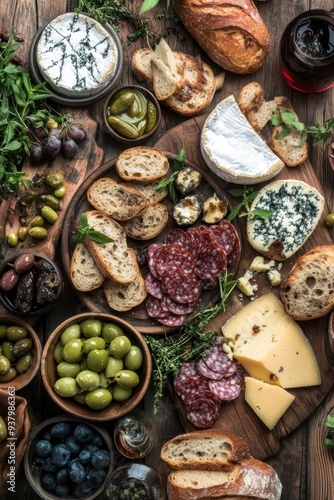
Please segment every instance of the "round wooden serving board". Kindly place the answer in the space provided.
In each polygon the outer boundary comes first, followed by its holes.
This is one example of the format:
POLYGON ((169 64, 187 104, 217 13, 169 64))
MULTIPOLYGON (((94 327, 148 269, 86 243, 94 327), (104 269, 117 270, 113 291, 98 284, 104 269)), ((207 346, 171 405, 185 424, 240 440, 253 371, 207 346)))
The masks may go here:
MULTIPOLYGON (((330 348, 328 334, 328 316, 316 320, 300 322, 301 327, 311 344, 320 368, 322 381, 320 386, 297 389, 289 391, 295 396, 295 400, 272 431, 268 430, 244 400, 243 395, 233 402, 222 404, 219 418, 214 427, 218 430, 228 430, 234 432, 245 439, 250 444, 252 456, 261 459, 269 458, 279 450, 279 441, 294 431, 300 424, 306 420, 325 398, 333 384, 333 370, 334 364, 333 355, 330 348)), ((209 174, 213 182, 227 190, 233 187, 217 177, 207 168, 200 153, 199 140, 200 132, 207 115, 203 115, 185 122, 169 131, 162 136, 155 146, 161 149, 177 153, 181 148, 185 149, 186 157, 198 165, 209 174)), ((281 270, 282 280, 286 278, 298 257, 316 245, 333 243, 328 228, 320 221, 317 227, 305 244, 294 256, 284 262, 281 270)), ((276 178, 266 184, 277 179, 295 179, 303 181, 315 187, 323 194, 322 188, 308 159, 303 165, 293 168, 284 167, 276 178)), ((227 304, 227 310, 216 317, 210 325, 210 331, 214 330, 219 331, 223 324, 233 315, 244 306, 249 303, 249 299, 236 290, 232 298, 227 304)), ((254 257, 258 255, 246 240, 246 217, 240 218, 242 249, 238 276, 242 276, 249 266, 254 257)), ((259 284, 258 297, 270 291, 279 296, 279 290, 271 286, 266 276, 258 275, 255 281, 259 284)), ((175 402, 183 425, 187 433, 196 429, 187 419, 183 403, 175 393, 175 402)), ((256 190, 261 189, 264 184, 255 185, 256 190)), ((324 214, 329 213, 326 205, 324 214)))
MULTIPOLYGON (((71 280, 70 272, 71 258, 75 247, 73 240, 81 213, 94 209, 89 203, 86 196, 87 190, 98 178, 109 177, 116 181, 122 182, 115 169, 116 157, 90 174, 77 190, 68 207, 64 220, 64 227, 62 235, 62 248, 61 248, 63 264, 69 278, 71 280)), ((120 313, 111 309, 106 300, 102 287, 90 292, 77 292, 82 302, 92 311, 119 315, 142 333, 149 335, 159 335, 176 330, 164 326, 148 316, 144 303, 126 312, 120 313)), ((200 187, 191 193, 197 195, 202 203, 216 191, 218 197, 231 206, 231 198, 219 184, 204 171, 193 163, 186 160, 185 165, 201 171, 202 179, 200 187)), ((154 242, 163 242, 165 236, 171 228, 178 226, 171 217, 172 203, 167 196, 162 202, 167 206, 169 217, 166 227, 156 238, 150 240, 142 241, 127 238, 128 246, 134 249, 137 254, 146 253, 147 248, 154 242)), ((203 308, 213 305, 219 299, 219 291, 217 286, 215 290, 203 292, 194 311, 193 315, 203 308)), ((169 159, 170 165, 177 155, 164 151, 165 156, 169 159)), ((145 278, 148 271, 148 265, 143 265, 140 270, 145 278)), ((235 274, 237 270, 237 265, 228 267, 228 272, 235 274)), ((172 168, 168 174, 172 174, 172 168)), ((201 223, 200 219, 197 224, 201 223)))

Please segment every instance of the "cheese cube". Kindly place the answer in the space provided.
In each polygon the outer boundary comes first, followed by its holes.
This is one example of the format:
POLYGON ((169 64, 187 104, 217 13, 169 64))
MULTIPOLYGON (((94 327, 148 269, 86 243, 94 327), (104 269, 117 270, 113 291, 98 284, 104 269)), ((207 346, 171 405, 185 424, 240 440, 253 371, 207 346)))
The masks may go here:
POLYGON ((265 261, 264 257, 258 256, 253 259, 253 260, 249 268, 252 271, 260 272, 267 271, 274 267, 275 267, 275 261, 273 260, 268 261, 268 260, 265 261))

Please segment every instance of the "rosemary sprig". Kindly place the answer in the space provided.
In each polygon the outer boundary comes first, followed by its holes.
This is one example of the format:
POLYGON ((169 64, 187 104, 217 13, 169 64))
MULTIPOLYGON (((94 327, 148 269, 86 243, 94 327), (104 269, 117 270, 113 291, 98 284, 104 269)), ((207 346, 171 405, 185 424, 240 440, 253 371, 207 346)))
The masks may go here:
POLYGON ((239 280, 229 280, 229 275, 226 273, 219 278, 220 294, 220 300, 215 306, 203 309, 192 318, 182 325, 178 335, 166 337, 163 345, 157 338, 145 336, 145 340, 150 348, 155 365, 153 372, 153 380, 155 387, 155 393, 153 403, 153 412, 157 413, 159 405, 159 401, 162 396, 167 380, 170 375, 175 375, 184 363, 192 359, 198 359, 204 355, 204 351, 214 344, 219 334, 218 332, 205 332, 204 329, 215 316, 220 312, 226 310, 226 302, 239 280))
POLYGON ((241 197, 242 201, 231 211, 227 218, 228 222, 232 220, 237 216, 242 217, 250 215, 250 214, 255 215, 264 219, 269 217, 273 214, 273 210, 259 209, 255 209, 251 210, 251 204, 258 194, 258 191, 254 191, 254 189, 248 186, 244 186, 243 189, 233 189, 228 192, 234 197, 241 197), (244 210, 241 214, 240 211, 243 209, 244 210))
POLYGON ((174 159, 172 167, 173 169, 173 174, 168 178, 161 181, 153 190, 158 191, 165 189, 167 186, 168 188, 169 197, 174 203, 176 199, 176 195, 174 186, 174 182, 178 173, 184 168, 185 157, 185 153, 184 149, 181 149, 177 157, 174 159))

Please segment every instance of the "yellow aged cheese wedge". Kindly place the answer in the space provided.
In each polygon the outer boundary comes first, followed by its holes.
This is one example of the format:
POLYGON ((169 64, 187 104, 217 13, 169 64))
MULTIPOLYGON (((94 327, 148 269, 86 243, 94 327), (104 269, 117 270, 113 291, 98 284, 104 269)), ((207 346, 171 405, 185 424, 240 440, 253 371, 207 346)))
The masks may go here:
POLYGON ((245 377, 245 399, 246 401, 257 415, 271 431, 278 421, 295 399, 295 397, 285 390, 278 386, 271 385, 251 377, 245 377))

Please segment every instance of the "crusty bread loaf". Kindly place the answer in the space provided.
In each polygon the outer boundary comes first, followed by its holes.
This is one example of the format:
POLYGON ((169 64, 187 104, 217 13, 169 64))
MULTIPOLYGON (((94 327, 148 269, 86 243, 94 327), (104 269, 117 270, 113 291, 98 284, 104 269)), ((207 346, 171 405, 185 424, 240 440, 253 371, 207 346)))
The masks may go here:
POLYGON ((334 245, 321 245, 313 248, 298 259, 286 280, 282 284, 280 290, 281 297, 286 313, 296 320, 309 320, 324 316, 330 312, 334 307, 334 245))
POLYGON ((163 200, 168 194, 168 189, 166 188, 156 191, 155 189, 162 180, 167 178, 165 176, 163 177, 156 180, 157 181, 147 182, 127 181, 126 185, 128 185, 133 188, 141 192, 145 197, 148 203, 157 203, 163 200))
POLYGON ((147 293, 145 286, 145 282, 140 272, 139 274, 130 284, 124 284, 116 283, 111 280, 105 280, 103 287, 104 293, 109 306, 116 311, 127 311, 139 305, 145 300, 147 293))
POLYGON ((194 469, 219 470, 223 469, 227 470, 233 467, 235 463, 246 458, 250 458, 250 451, 246 442, 237 435, 227 432, 224 433, 212 430, 193 432, 177 436, 164 444, 161 450, 161 458, 170 465, 173 469, 194 469))
POLYGON ((91 291, 101 286, 105 279, 104 275, 100 270, 87 247, 84 243, 78 243, 75 248, 71 259, 70 268, 70 272, 72 284, 78 291, 85 292, 91 291))
POLYGON ((168 160, 160 150, 151 147, 143 146, 139 146, 127 149, 118 156, 115 167, 118 174, 123 180, 130 181, 134 180, 143 182, 152 181, 160 178, 167 174, 169 168, 169 164, 168 160))
POLYGON ((109 178, 100 178, 91 185, 87 192, 87 197, 90 204, 97 210, 110 216, 119 221, 125 221, 139 214, 147 205, 147 201, 144 195, 139 191, 125 184, 120 184, 109 178))
POLYGON ((165 227, 168 221, 168 211, 165 205, 158 203, 154 203, 148 205, 139 215, 122 224, 127 236, 137 240, 148 240, 157 236, 165 227))
POLYGON ((167 482, 167 494, 169 500, 196 500, 223 499, 227 497, 239 496, 259 500, 278 500, 281 498, 282 486, 277 474, 274 469, 265 463, 255 459, 246 459, 235 465, 233 469, 229 471, 178 470, 169 474, 167 482))
POLYGON ((270 45, 270 36, 267 28, 252 0, 231 0, 227 1, 215 0, 173 0, 173 6, 176 13, 189 32, 212 60, 225 69, 232 72, 244 74, 255 72, 263 63, 269 51, 270 45))
POLYGON ((137 262, 135 253, 133 249, 127 247, 126 235, 122 227, 112 218, 98 211, 90 211, 86 213, 89 226, 113 239, 113 242, 105 243, 98 243, 88 238, 85 240, 89 250, 101 271, 108 277, 119 283, 129 283, 135 279, 140 272, 137 262))

